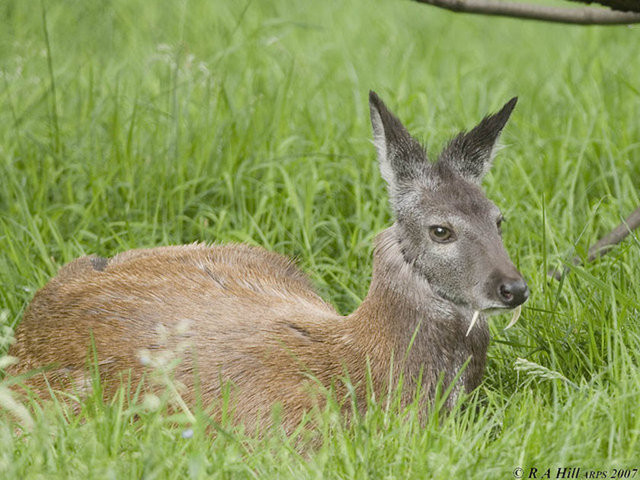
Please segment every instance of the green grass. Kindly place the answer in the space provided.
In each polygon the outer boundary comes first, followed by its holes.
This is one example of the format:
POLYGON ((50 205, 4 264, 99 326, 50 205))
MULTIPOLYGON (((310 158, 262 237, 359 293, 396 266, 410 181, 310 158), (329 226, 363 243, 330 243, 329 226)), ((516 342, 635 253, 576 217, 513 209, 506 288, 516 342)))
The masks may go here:
POLYGON ((487 373, 482 387, 450 415, 432 417, 426 426, 383 405, 372 407, 366 417, 345 428, 331 408, 322 414, 316 447, 302 454, 299 444, 276 431, 255 439, 234 429, 212 436, 204 412, 193 412, 197 421, 121 397, 108 405, 91 398, 76 416, 60 405, 34 406, 31 430, 19 435, 17 426, 30 422, 17 405, 11 411, 6 386, 0 386, 0 477, 9 478, 512 478, 514 468, 576 466, 602 470, 640 467, 640 268, 640 243, 634 235, 601 260, 573 270, 560 284, 545 277, 549 267, 580 253, 640 204, 640 64, 637 59, 638 27, 584 28, 458 15, 402 0, 225 2, 205 0, 151 2, 139 0, 81 1, 6 0, 0 4, 0 315, 8 328, 17 325, 30 298, 63 264, 82 254, 112 255, 125 249, 196 241, 253 243, 297 258, 324 296, 345 313, 353 310, 368 291, 373 236, 392 222, 370 139, 367 92, 374 88, 427 146, 432 158, 449 137, 518 94, 520 102, 502 138, 505 145, 484 185, 506 216, 504 240, 513 260, 529 280, 532 295, 517 326, 504 333, 505 318, 494 318, 487 373), (181 437, 187 427, 195 430, 192 438, 181 437))

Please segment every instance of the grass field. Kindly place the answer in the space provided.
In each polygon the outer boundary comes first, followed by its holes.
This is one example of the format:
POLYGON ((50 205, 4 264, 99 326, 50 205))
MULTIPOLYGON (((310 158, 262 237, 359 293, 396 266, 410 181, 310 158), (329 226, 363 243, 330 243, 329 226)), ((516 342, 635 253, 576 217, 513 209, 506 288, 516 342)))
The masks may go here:
POLYGON ((255 439, 233 430, 210 437, 203 412, 171 417, 145 403, 87 401, 78 416, 58 405, 35 407, 31 417, 10 399, 6 378, 0 387, 0 478, 17 478, 514 478, 514 468, 546 468, 581 467, 581 479, 592 469, 614 474, 614 469, 640 468, 640 243, 634 235, 598 262, 575 268, 561 283, 546 279, 547 268, 579 254, 640 204, 640 72, 638 27, 584 28, 458 15, 402 0, 224 2, 205 0, 150 2, 141 0, 73 1, 4 0, 0 5, 0 313, 6 344, 32 295, 65 263, 82 254, 111 255, 130 248, 193 242, 248 242, 296 257, 323 295, 345 313, 354 309, 368 291, 373 237, 393 221, 370 141, 367 90, 375 89, 435 156, 446 140, 517 94, 521 99, 502 138, 505 145, 484 185, 505 216, 504 239, 512 258, 528 280, 533 293, 516 328, 503 332, 507 317, 495 317, 484 385, 449 416, 432 416, 426 427, 383 406, 372 406, 366 417, 345 428, 330 408, 321 417, 320 443, 302 454, 295 441, 275 432, 255 439), (19 436, 17 424, 30 429, 19 436))

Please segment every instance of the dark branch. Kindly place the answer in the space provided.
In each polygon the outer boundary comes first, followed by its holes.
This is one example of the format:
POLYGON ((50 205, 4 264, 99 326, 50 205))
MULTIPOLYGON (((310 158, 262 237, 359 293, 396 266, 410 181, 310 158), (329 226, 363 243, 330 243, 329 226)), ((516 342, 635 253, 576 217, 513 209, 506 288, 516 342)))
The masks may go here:
MULTIPOLYGON (((590 262, 605 254, 629 235, 630 232, 640 226, 640 206, 622 223, 609 233, 602 238, 588 249, 587 261, 590 262)), ((568 271, 567 266, 563 271, 553 270, 549 271, 548 275, 560 281, 562 275, 568 271)), ((572 261, 573 265, 578 265, 581 261, 579 257, 574 257, 572 261)))
POLYGON ((623 11, 627 11, 640 12, 640 1, 636 0, 571 0, 571 1, 590 4, 595 2, 608 7, 615 10, 623 11))
POLYGON ((527 19, 551 22, 587 25, 614 25, 640 23, 640 13, 614 11, 588 7, 571 9, 522 3, 514 3, 491 0, 416 0, 420 3, 424 3, 456 12, 471 13, 527 19))

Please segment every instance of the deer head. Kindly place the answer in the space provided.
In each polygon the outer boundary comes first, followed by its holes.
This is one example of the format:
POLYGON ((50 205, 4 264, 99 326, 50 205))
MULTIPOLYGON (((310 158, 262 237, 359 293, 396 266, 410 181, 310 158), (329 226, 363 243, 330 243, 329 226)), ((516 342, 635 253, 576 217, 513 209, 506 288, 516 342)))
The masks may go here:
POLYGON ((480 186, 482 178, 490 168, 497 140, 518 99, 512 99, 498 112, 485 118, 469 132, 461 132, 446 147, 436 162, 429 162, 425 149, 414 139, 374 92, 370 92, 370 110, 376 148, 382 176, 388 185, 391 206, 395 216, 401 251, 405 262, 411 265, 413 272, 427 280, 436 294, 457 305, 476 311, 491 311, 516 308, 527 300, 529 293, 526 282, 508 257, 501 238, 502 216, 499 209, 486 197, 480 186))

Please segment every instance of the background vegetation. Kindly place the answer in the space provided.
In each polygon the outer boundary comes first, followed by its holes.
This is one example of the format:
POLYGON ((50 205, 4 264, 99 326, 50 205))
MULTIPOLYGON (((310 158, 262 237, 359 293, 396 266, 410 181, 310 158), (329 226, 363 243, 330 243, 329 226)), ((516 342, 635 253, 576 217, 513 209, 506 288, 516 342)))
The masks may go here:
POLYGON ((640 70, 637 27, 574 27, 457 15, 402 0, 224 2, 206 0, 164 1, 6 0, 0 5, 0 298, 5 344, 32 295, 65 263, 88 252, 108 256, 130 248, 193 242, 249 242, 296 257, 321 291, 343 313, 351 311, 366 294, 371 271, 372 239, 392 221, 370 141, 367 92, 374 88, 435 156, 446 140, 517 94, 521 100, 502 138, 505 145, 484 185, 505 214, 504 239, 511 256, 530 282, 532 295, 517 326, 504 333, 505 318, 494 319, 486 380, 477 393, 449 416, 433 416, 426 427, 381 405, 350 427, 342 426, 331 409, 322 414, 319 445, 304 454, 277 430, 257 440, 236 431, 210 436, 203 413, 167 418, 163 409, 119 398, 108 405, 91 398, 77 416, 54 404, 35 409, 31 419, 10 397, 7 378, 0 388, 0 473, 3 478, 512 478, 515 467, 604 469, 640 467, 640 304, 640 244, 634 235, 599 262, 576 268, 560 283, 546 279, 547 268, 580 253, 640 203, 640 70))

